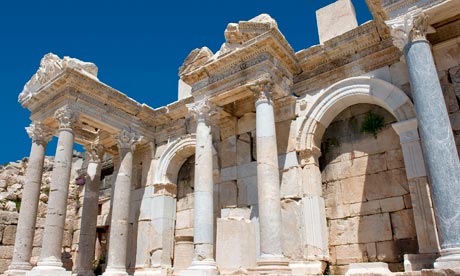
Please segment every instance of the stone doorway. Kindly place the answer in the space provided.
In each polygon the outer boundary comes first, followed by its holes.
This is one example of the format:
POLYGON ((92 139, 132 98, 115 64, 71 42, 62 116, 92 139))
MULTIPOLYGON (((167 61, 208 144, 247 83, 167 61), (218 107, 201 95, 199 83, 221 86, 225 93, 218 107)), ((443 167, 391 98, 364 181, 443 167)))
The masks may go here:
POLYGON ((191 264, 194 255, 193 232, 194 206, 194 182, 195 160, 195 155, 192 155, 184 162, 179 171, 177 178, 177 193, 176 216, 176 220, 174 232, 174 260, 173 258, 174 275, 179 275, 181 271, 188 268, 191 264))
POLYGON ((330 258, 329 268, 331 274, 345 274, 348 264, 363 262, 387 262, 391 271, 403 271, 403 254, 412 253, 417 253, 418 247, 409 189, 399 137, 390 125, 397 120, 383 108, 371 104, 358 104, 350 107, 341 112, 329 125, 322 139, 321 147, 322 155, 319 160, 322 176, 322 186, 326 209, 330 258), (362 126, 370 114, 373 114, 384 121, 382 127, 375 135, 362 133, 362 126))

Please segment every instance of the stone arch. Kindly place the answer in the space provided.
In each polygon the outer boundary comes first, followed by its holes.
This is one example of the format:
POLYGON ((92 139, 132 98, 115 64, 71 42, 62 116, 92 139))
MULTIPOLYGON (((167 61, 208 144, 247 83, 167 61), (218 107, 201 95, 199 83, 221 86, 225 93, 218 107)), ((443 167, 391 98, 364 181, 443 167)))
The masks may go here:
POLYGON ((177 184, 178 173, 181 167, 186 160, 195 153, 196 139, 195 134, 190 134, 182 137, 174 141, 168 145, 166 149, 162 154, 158 162, 154 179, 154 184, 161 184, 170 183, 177 184))
POLYGON ((299 130, 299 137, 297 143, 297 151, 318 151, 324 132, 333 119, 341 112, 348 107, 352 105, 362 103, 375 104, 385 109, 393 115, 399 122, 408 120, 416 117, 415 109, 410 99, 402 90, 390 83, 380 79, 366 76, 359 76, 346 79, 338 82, 323 90, 306 115, 299 130))

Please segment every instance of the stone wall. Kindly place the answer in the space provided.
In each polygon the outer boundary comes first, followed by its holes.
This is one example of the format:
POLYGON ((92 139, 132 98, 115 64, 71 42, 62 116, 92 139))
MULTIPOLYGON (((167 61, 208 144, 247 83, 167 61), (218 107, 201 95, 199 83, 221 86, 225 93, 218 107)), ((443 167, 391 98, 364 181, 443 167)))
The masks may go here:
POLYGON ((385 110, 377 106, 365 104, 358 104, 350 107, 341 112, 328 127, 322 139, 322 156, 319 161, 322 171, 323 193, 325 200, 329 239, 330 260, 330 272, 334 274, 342 274, 346 271, 348 263, 386 261, 392 271, 403 271, 403 254, 410 253, 417 253, 418 247, 409 189, 398 135, 390 125, 396 120, 385 110), (369 113, 375 114, 384 119, 384 127, 375 135, 362 133, 361 128, 363 122, 369 113))
MULTIPOLYGON (((27 164, 28 160, 26 158, 21 161, 11 162, 0 167, 0 274, 7 270, 12 258, 19 212, 20 208, 27 164)), ((79 204, 77 203, 79 199, 79 187, 75 185, 76 171, 81 168, 83 162, 80 155, 76 154, 73 161, 71 183, 69 193, 69 197, 63 243, 63 262, 66 269, 71 270, 75 260, 74 261, 76 247, 73 243, 73 239, 78 215, 79 204)), ((47 204, 53 164, 53 157, 46 157, 44 165, 44 172, 42 182, 35 234, 31 262, 34 266, 39 259, 45 222, 47 204)))

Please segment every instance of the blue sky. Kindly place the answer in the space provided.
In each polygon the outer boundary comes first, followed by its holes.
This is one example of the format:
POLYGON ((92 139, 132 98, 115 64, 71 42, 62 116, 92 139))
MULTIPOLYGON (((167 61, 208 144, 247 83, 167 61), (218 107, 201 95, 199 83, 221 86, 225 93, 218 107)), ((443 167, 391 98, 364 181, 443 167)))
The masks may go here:
MULTIPOLYGON (((1 63, 0 67, 1 95, 0 105, 2 125, 0 164, 17 160, 29 155, 30 141, 24 129, 30 123, 28 110, 22 108, 16 100, 24 85, 36 71, 43 55, 51 51, 61 57, 68 56, 95 63, 99 69, 98 77, 103 82, 119 90, 140 102, 156 108, 177 100, 177 70, 192 49, 207 46, 215 53, 224 41, 224 31, 228 23, 251 19, 261 13, 268 13, 276 20, 281 31, 296 51, 318 44, 315 11, 335 0, 292 0, 276 1, 272 0, 194 1, 146 1, 95 0, 91 1, 75 0, 57 1, 53 0, 29 1, 0 1, 0 49, 1 63)), ((352 0, 356 10, 359 25, 372 19, 364 0, 352 0)), ((56 137, 47 147, 47 155, 54 155, 56 137)))

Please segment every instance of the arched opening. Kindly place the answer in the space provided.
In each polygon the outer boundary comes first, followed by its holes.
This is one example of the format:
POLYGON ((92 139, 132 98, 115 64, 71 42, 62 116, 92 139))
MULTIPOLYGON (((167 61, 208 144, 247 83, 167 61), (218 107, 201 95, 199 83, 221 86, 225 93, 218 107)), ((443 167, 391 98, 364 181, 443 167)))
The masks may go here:
POLYGON ((319 162, 321 173, 322 188, 326 211, 330 273, 335 274, 345 274, 348 264, 366 262, 387 262, 391 271, 404 271, 403 262, 403 254, 418 253, 417 238, 407 177, 399 137, 391 125, 397 118, 381 107, 370 104, 357 104, 342 110, 328 125, 321 140, 321 155, 319 162), (374 122, 375 133, 365 133, 363 126, 374 122))

